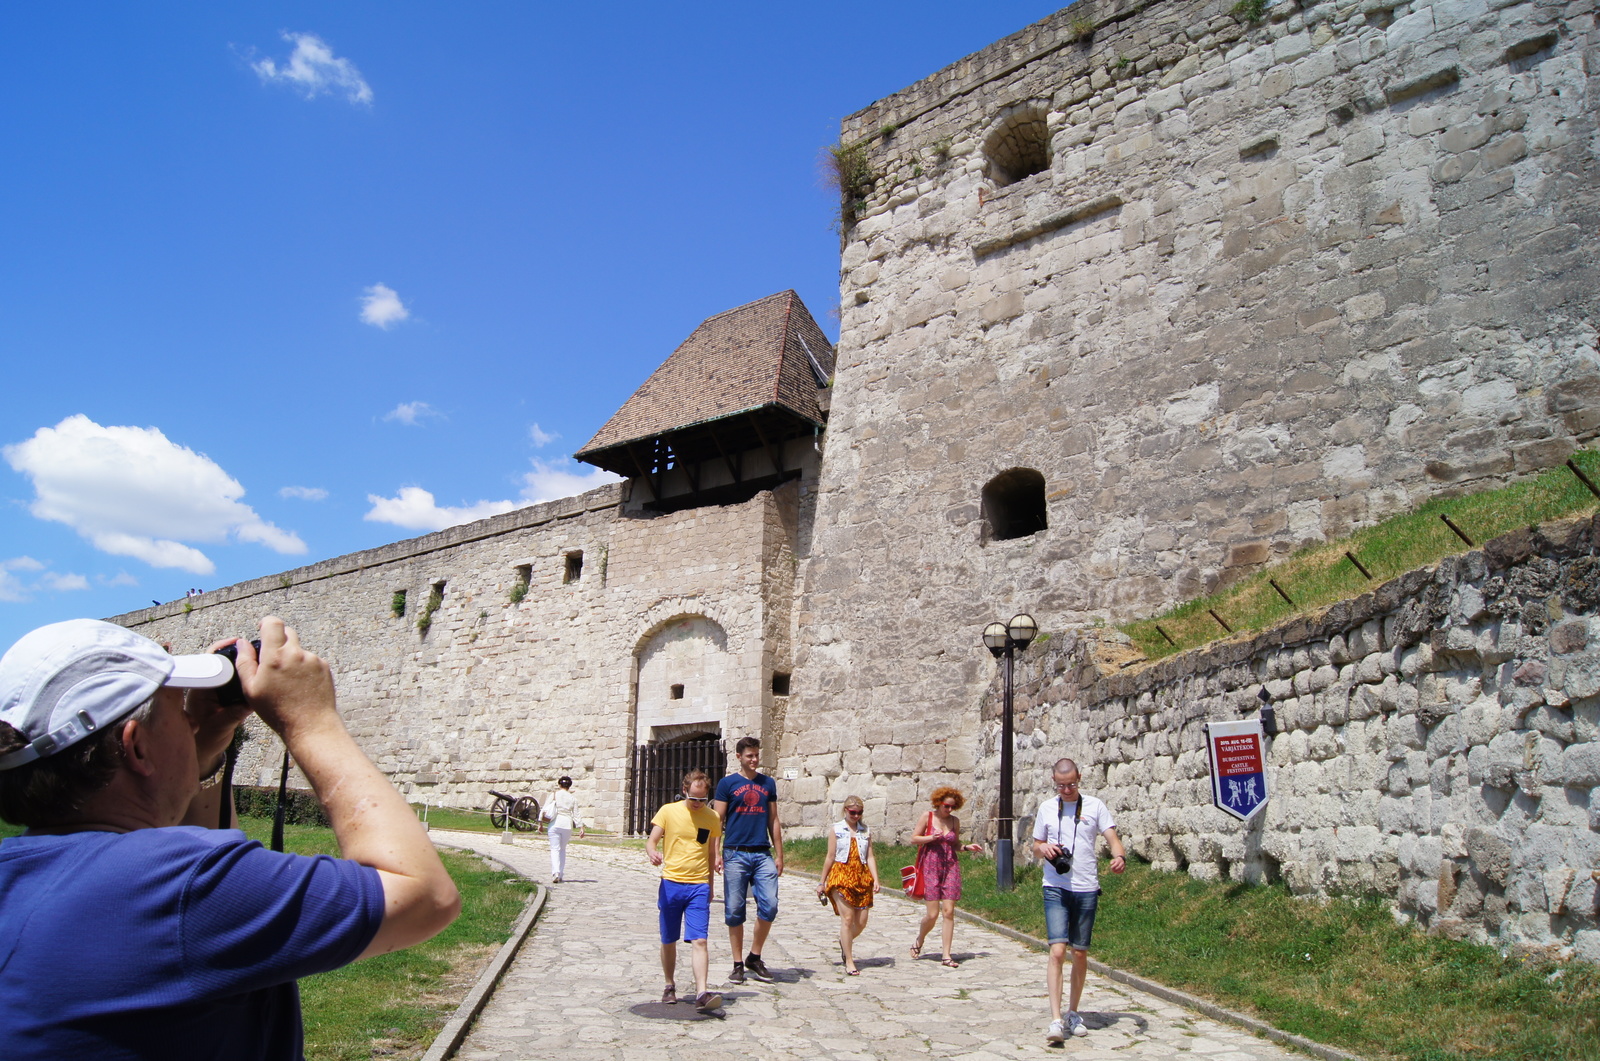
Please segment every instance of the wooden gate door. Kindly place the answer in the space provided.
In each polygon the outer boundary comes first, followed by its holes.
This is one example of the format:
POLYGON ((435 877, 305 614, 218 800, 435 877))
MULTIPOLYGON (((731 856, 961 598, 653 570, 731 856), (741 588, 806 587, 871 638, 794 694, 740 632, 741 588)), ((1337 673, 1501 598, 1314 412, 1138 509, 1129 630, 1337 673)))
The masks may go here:
POLYGON ((648 835, 651 820, 662 805, 680 799, 683 775, 694 770, 702 770, 710 777, 713 790, 725 773, 726 755, 724 742, 718 738, 701 738, 636 745, 630 788, 628 832, 634 835, 648 835))

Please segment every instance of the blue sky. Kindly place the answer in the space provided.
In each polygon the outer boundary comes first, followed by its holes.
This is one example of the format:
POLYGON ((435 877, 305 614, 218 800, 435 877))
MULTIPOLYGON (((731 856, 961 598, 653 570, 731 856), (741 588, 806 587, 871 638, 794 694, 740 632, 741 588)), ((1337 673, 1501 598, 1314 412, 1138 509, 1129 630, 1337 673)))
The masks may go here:
POLYGON ((0 35, 11 44, 0 72, 0 241, 0 648, 45 621, 116 613, 429 531, 452 522, 588 488, 590 468, 569 459, 700 319, 793 286, 832 336, 838 259, 833 196, 819 181, 818 150, 838 137, 838 119, 1053 11, 1052 3, 729 5, 105 3, 0 5, 0 35))

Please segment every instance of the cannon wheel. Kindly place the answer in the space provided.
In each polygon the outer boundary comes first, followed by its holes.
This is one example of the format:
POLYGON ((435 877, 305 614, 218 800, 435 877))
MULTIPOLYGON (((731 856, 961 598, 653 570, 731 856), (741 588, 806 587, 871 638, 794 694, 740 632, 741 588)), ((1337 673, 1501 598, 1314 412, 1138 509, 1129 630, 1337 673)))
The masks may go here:
POLYGON ((516 800, 511 809, 511 823, 513 828, 519 831, 528 832, 534 830, 539 820, 540 806, 537 800, 530 796, 525 796, 516 800))
POLYGON ((496 829, 506 829, 508 817, 512 809, 510 802, 502 798, 497 798, 491 807, 490 814, 491 822, 496 829))

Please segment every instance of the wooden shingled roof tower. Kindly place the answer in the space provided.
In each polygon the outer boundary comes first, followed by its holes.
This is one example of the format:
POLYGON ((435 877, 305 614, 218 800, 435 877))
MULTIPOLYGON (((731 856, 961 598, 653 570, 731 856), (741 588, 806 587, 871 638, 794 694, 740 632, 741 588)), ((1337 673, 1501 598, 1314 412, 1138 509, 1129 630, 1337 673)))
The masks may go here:
POLYGON ((818 434, 826 424, 827 391, 834 369, 835 350, 795 291, 787 290, 708 318, 671 354, 575 456, 580 460, 645 483, 652 494, 651 508, 727 503, 799 475, 798 469, 786 468, 783 453, 785 441, 818 434), (688 494, 666 500, 668 472, 681 469, 688 494), (765 459, 746 461, 752 451, 765 459))

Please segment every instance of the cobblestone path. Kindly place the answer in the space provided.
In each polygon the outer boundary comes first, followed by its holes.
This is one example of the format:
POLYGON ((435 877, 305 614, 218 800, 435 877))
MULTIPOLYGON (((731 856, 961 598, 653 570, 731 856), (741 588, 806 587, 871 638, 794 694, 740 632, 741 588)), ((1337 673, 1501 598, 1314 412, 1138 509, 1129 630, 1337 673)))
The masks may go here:
MULTIPOLYGON (((637 850, 575 844, 569 847, 567 881, 555 886, 540 920, 456 1056, 469 1061, 632 1059, 662 1061, 959 1058, 974 1060, 1071 1055, 1080 1059, 1192 1058, 1196 1061, 1261 1061, 1302 1057, 1264 1040, 1090 973, 1082 1008, 1090 1033, 1058 1047, 1046 1046, 1045 956, 996 933, 958 921, 954 949, 959 969, 939 965, 937 943, 915 962, 908 957, 921 905, 882 895, 855 950, 861 976, 845 977, 838 953, 836 917, 815 900, 815 881, 792 875, 782 877, 779 916, 763 956, 779 982, 725 985, 731 964, 719 901, 712 904, 711 981, 726 997, 721 1016, 702 1016, 690 1005, 662 1006, 655 903, 657 873, 637 850)), ((484 834, 435 832, 439 842, 479 850, 538 880, 549 881, 548 852, 543 840, 519 836, 511 846, 484 834)), ((687 947, 679 945, 679 995, 693 994, 687 947)))

